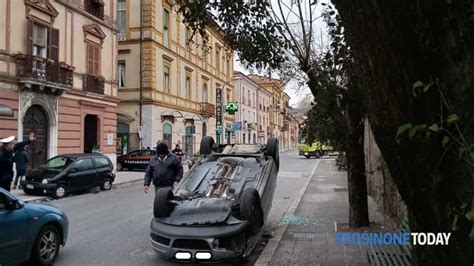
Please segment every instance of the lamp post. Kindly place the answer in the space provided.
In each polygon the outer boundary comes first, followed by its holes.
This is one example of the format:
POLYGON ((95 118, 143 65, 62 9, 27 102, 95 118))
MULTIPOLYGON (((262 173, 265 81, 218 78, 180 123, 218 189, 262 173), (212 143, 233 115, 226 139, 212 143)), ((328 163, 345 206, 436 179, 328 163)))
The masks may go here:
POLYGON ((226 86, 232 82, 233 82, 233 79, 232 79, 216 89, 216 138, 217 144, 221 144, 221 137, 223 129, 222 127, 223 121, 223 108, 222 104, 223 98, 223 90, 226 86))

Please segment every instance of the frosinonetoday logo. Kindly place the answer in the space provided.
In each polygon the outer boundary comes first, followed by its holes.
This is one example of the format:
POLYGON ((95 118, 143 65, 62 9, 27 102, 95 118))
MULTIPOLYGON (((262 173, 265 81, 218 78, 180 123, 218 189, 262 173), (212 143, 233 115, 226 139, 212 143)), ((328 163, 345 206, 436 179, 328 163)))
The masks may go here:
POLYGON ((336 244, 338 245, 342 244, 347 245, 418 245, 448 245, 451 233, 426 233, 414 232, 410 233, 400 232, 336 232, 336 244))

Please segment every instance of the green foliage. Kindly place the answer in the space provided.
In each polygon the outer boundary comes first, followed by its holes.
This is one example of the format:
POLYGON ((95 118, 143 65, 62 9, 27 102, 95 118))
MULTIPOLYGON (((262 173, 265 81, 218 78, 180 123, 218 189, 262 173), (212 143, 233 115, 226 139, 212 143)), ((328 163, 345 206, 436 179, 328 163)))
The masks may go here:
POLYGON ((193 1, 185 0, 178 1, 179 11, 184 17, 183 22, 187 24, 193 31, 192 37, 196 33, 206 38, 206 28, 218 25, 224 33, 226 39, 233 50, 237 52, 239 58, 244 65, 248 67, 264 68, 266 67, 277 68, 285 59, 284 49, 288 46, 279 34, 277 29, 281 26, 268 19, 269 15, 270 1, 253 1, 235 0, 231 1, 219 0, 197 0, 193 1))

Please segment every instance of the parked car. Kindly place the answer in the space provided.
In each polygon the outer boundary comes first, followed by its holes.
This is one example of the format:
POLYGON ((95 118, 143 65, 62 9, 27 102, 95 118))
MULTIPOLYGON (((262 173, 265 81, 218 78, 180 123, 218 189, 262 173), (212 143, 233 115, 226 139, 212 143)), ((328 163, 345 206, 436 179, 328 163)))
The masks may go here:
POLYGON ((89 153, 85 154, 66 154, 53 157, 37 168, 28 171, 26 178, 20 182, 25 193, 30 194, 37 194, 50 195, 56 198, 61 198, 65 196, 70 192, 90 189, 94 187, 100 187, 101 190, 110 190, 115 179, 115 175, 113 172, 113 164, 107 156, 99 153, 89 153))
POLYGON ((31 265, 50 265, 54 263, 58 255, 60 247, 65 245, 68 235, 68 219, 64 212, 57 208, 51 205, 36 203, 26 203, 17 198, 5 190, 0 187, 0 265, 17 265, 24 262, 31 261, 31 265))
POLYGON ((154 217, 151 223, 151 232, 150 237, 151 245, 159 255, 169 260, 184 261, 226 261, 248 257, 261 236, 261 229, 270 211, 279 168, 279 162, 278 139, 270 138, 266 145, 215 145, 212 137, 206 137, 201 140, 200 158, 185 175, 174 189, 168 188, 160 188, 155 195, 154 206, 154 217))
POLYGON ((136 169, 146 169, 148 166, 150 159, 156 154, 156 150, 148 149, 141 149, 139 150, 134 150, 126 154, 117 157, 117 171, 121 171, 125 169, 131 170, 136 169))

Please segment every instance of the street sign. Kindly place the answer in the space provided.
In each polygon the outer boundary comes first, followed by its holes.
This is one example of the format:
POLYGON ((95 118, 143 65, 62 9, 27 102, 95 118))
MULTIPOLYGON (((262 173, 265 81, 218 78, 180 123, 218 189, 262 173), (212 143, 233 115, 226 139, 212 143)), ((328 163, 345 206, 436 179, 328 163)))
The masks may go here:
POLYGON ((234 122, 232 125, 233 130, 236 131, 241 131, 242 126, 242 122, 238 121, 240 122, 234 122))
POLYGON ((237 103, 233 102, 230 102, 226 105, 225 110, 225 111, 232 115, 233 115, 238 111, 238 107, 237 103))

